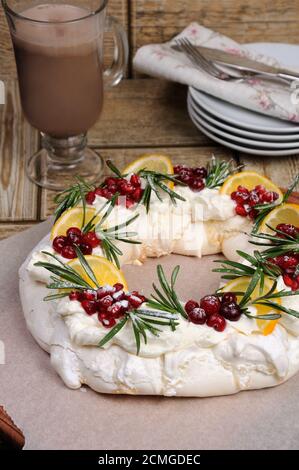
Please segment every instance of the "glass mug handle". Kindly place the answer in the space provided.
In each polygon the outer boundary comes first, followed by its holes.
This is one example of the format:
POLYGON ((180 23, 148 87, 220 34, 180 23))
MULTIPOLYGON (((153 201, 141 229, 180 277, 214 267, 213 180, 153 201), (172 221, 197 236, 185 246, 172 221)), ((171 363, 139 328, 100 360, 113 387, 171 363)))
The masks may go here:
POLYGON ((112 31, 114 38, 114 54, 113 61, 111 67, 104 71, 104 80, 105 88, 116 86, 122 79, 125 73, 128 61, 129 49, 127 35, 124 29, 120 23, 112 16, 108 16, 106 20, 105 31, 108 32, 112 31))

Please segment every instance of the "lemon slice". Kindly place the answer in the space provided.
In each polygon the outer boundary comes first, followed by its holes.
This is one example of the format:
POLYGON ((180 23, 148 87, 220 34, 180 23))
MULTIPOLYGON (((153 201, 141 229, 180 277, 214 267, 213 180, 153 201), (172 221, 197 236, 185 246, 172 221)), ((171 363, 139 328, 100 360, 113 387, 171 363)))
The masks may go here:
POLYGON ((250 190, 254 189, 258 185, 263 185, 266 189, 270 191, 274 191, 279 194, 278 202, 282 200, 283 194, 279 187, 274 184, 270 179, 253 171, 245 171, 234 174, 227 178, 220 190, 220 193, 223 194, 229 195, 233 192, 236 191, 239 185, 243 186, 250 190))
MULTIPOLYGON (((228 282, 220 291, 227 292, 245 292, 252 278, 244 276, 233 280, 228 282)), ((273 320, 269 320, 257 319, 256 321, 260 332, 261 332, 265 335, 272 333, 279 319, 273 320)), ((272 286, 274 281, 266 276, 264 286, 262 293, 259 292, 260 288, 260 284, 258 284, 252 294, 252 298, 255 298, 266 293, 270 290, 272 286)), ((265 315, 278 312, 270 309, 270 307, 259 305, 253 305, 256 309, 256 315, 265 315)), ((279 298, 275 300, 276 303, 281 304, 281 299, 279 298)), ((238 303, 242 297, 238 295, 238 303)))
MULTIPOLYGON (((69 228, 74 227, 81 229, 83 224, 84 214, 83 208, 78 206, 70 209, 63 213, 59 219, 57 220, 52 229, 51 234, 51 241, 58 236, 65 236, 69 228)), ((86 207, 85 216, 85 225, 95 216, 96 212, 95 208, 90 207, 86 207)), ((100 221, 100 217, 96 216, 94 223, 96 224, 100 221)))
MULTIPOLYGON (((103 257, 92 255, 86 255, 85 258, 94 273, 98 283, 101 286, 108 285, 112 286, 117 283, 123 284, 126 291, 128 290, 127 282, 122 271, 116 268, 115 265, 103 257)), ((78 258, 76 258, 67 263, 72 268, 81 275, 83 279, 90 283, 91 287, 96 287, 94 283, 90 279, 87 275, 80 262, 78 258)))
POLYGON ((167 155, 160 154, 145 154, 141 156, 129 164, 123 171, 124 174, 131 173, 136 173, 143 169, 154 171, 162 173, 172 174, 174 173, 173 166, 171 160, 167 155))
POLYGON ((291 203, 282 204, 271 211, 264 219, 262 223, 259 228, 259 231, 265 233, 273 234, 273 231, 266 226, 268 225, 274 228, 276 228, 278 224, 284 223, 287 224, 291 224, 295 226, 295 227, 299 227, 299 205, 291 203))

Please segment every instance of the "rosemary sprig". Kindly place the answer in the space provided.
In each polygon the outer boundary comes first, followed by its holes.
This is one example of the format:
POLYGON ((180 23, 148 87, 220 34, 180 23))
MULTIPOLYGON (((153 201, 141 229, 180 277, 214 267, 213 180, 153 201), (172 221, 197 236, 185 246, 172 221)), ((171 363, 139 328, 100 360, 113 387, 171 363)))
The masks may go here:
POLYGON ((78 176, 76 184, 73 185, 64 191, 58 194, 54 199, 54 201, 57 205, 57 206, 54 212, 55 218, 55 223, 59 217, 67 210, 77 205, 79 201, 84 199, 85 202, 85 197, 86 193, 94 189, 94 187, 88 183, 82 178, 78 176), (81 196, 84 195, 84 198, 81 196))
POLYGON ((76 253, 83 269, 87 276, 87 281, 75 270, 70 266, 60 261, 56 256, 51 253, 44 251, 41 252, 51 258, 56 262, 39 262, 35 263, 35 266, 44 268, 55 275, 51 277, 51 281, 47 286, 48 289, 55 290, 63 290, 63 292, 48 296, 43 300, 53 300, 67 296, 71 290, 94 290, 100 287, 93 271, 86 259, 78 247, 75 247, 76 253))
POLYGON ((268 247, 260 252, 263 259, 272 258, 283 255, 289 252, 299 253, 299 234, 295 237, 288 235, 281 231, 274 228, 269 225, 266 226, 271 230, 274 234, 260 233, 255 234, 254 239, 249 241, 250 243, 260 247, 268 247), (279 234, 284 237, 277 236, 279 234))
POLYGON ((220 187, 224 182, 227 178, 229 176, 244 167, 243 165, 235 166, 233 160, 227 161, 222 160, 222 161, 218 160, 213 154, 211 160, 207 166, 207 170, 206 187, 211 189, 220 187))
MULTIPOLYGON (((104 204, 88 222, 87 224, 82 227, 82 232, 87 233, 94 230, 101 241, 101 247, 107 259, 115 264, 120 269, 119 256, 123 255, 121 249, 113 242, 116 240, 126 243, 135 244, 139 244, 142 242, 131 239, 139 234, 135 232, 122 231, 134 222, 139 217, 138 213, 123 223, 107 228, 105 224, 115 205, 119 194, 115 194, 111 200, 104 204), (106 207, 107 209, 103 216, 101 218, 99 222, 95 222, 100 214, 106 207)), ((83 210, 85 215, 85 207, 83 204, 83 210)))
POLYGON ((299 175, 298 173, 288 188, 281 201, 276 201, 272 203, 266 204, 261 204, 254 206, 254 209, 258 211, 258 214, 255 220, 255 222, 252 229, 252 234, 256 235, 261 224, 265 217, 275 208, 287 202, 294 189, 295 189, 299 182, 299 175))
POLYGON ((167 280, 163 269, 161 265, 158 265, 157 270, 158 279, 160 284, 160 290, 153 282, 153 288, 156 293, 151 295, 152 299, 147 302, 147 306, 154 309, 172 314, 179 314, 185 318, 187 318, 187 315, 179 300, 175 290, 175 286, 176 280, 181 266, 176 266, 173 271, 171 277, 170 284, 167 280))

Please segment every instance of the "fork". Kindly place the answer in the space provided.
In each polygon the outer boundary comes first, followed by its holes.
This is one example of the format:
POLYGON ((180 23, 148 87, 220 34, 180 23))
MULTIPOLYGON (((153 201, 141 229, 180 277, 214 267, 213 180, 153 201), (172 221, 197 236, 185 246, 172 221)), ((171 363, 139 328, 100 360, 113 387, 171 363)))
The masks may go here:
POLYGON ((227 71, 225 72, 221 70, 212 62, 204 57, 204 55, 186 38, 182 38, 175 41, 176 47, 180 52, 184 52, 195 66, 200 69, 203 70, 213 77, 221 80, 228 81, 240 82, 245 81, 254 77, 261 77, 266 78, 261 74, 255 73, 255 72, 243 74, 241 77, 236 77, 236 75, 231 74, 227 71))

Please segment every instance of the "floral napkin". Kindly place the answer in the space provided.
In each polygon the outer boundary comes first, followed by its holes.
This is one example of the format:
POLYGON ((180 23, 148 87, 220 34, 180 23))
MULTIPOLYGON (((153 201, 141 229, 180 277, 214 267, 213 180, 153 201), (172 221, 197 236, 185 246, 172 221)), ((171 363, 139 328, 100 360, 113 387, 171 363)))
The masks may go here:
POLYGON ((264 80, 253 78, 241 83, 221 81, 196 68, 185 55, 174 50, 171 46, 175 44, 175 40, 181 37, 186 37, 195 45, 203 46, 220 49, 231 53, 263 62, 269 65, 281 65, 275 59, 259 54, 254 54, 248 51, 245 46, 240 45, 231 39, 223 35, 202 26, 197 23, 192 23, 170 42, 163 44, 152 44, 141 47, 137 52, 134 59, 134 66, 137 71, 156 77, 174 81, 194 87, 221 99, 251 110, 289 121, 299 122, 299 106, 298 93, 299 85, 295 82, 290 86, 282 84, 276 81, 264 80))

